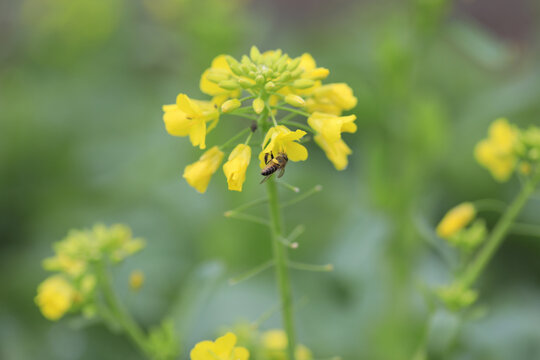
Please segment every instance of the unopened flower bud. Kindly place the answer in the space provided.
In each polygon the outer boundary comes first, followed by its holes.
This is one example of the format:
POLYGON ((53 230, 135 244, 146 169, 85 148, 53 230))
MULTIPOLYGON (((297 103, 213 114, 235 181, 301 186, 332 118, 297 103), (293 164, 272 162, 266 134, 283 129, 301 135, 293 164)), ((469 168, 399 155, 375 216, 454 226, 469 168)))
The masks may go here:
POLYGON ((237 81, 231 80, 226 80, 218 83, 219 87, 220 87, 227 90, 234 90, 238 89, 240 85, 239 85, 237 81))
POLYGON ((297 78, 301 76, 304 71, 303 69, 299 68, 297 68, 297 69, 291 72, 291 77, 293 78, 297 78))
POLYGON ((250 88, 255 85, 255 82, 251 79, 245 78, 241 78, 237 80, 237 81, 241 87, 246 89, 249 88, 250 88))
POLYGON ((226 60, 232 72, 236 75, 239 75, 237 76, 243 75, 243 71, 239 62, 231 56, 228 56, 227 55, 226 60))
POLYGON ((303 98, 297 95, 293 94, 288 94, 285 98, 285 102, 289 104, 290 105, 297 107, 303 107, 305 104, 305 102, 303 98))
POLYGON ((255 80, 257 84, 258 85, 262 85, 264 83, 265 79, 263 75, 260 74, 256 76, 255 80))
POLYGON ((293 82, 292 86, 298 89, 306 89, 311 87, 314 85, 314 81, 309 79, 298 79, 293 82))
POLYGON ((240 107, 241 106, 241 102, 237 99, 232 99, 225 101, 221 106, 221 110, 223 113, 227 113, 232 111, 240 107))
POLYGON ((290 62, 287 67, 287 70, 292 71, 293 71, 299 66, 301 59, 300 57, 297 57, 290 62))
POLYGON ((271 81, 265 84, 265 90, 269 92, 270 92, 274 89, 275 89, 276 86, 274 82, 271 81))
POLYGON ((258 98, 253 101, 252 106, 255 112, 255 113, 260 114, 263 110, 265 106, 264 101, 260 98, 258 98))
POLYGON ((252 46, 250 52, 250 56, 251 58, 254 62, 258 62, 261 56, 261 54, 257 47, 256 46, 252 46))
POLYGON ((309 74, 309 78, 315 80, 321 80, 326 78, 329 74, 329 70, 321 67, 322 68, 317 68, 314 70, 309 74))
POLYGON ((209 70, 207 77, 209 81, 216 83, 216 84, 221 82, 222 81, 228 80, 228 74, 223 73, 221 72, 209 70))

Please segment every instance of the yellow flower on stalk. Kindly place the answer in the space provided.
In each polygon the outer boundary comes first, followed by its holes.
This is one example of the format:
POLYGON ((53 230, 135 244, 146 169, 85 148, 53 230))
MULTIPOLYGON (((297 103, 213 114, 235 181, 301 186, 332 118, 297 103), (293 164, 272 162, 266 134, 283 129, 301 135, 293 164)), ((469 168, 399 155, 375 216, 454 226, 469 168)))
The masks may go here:
POLYGON ((129 286, 131 290, 136 291, 138 290, 143 286, 144 282, 144 273, 139 270, 135 270, 131 272, 129 279, 129 286))
POLYGON ((518 135, 517 131, 514 126, 510 125, 506 119, 502 118, 496 120, 490 125, 488 133, 488 138, 480 141, 475 147, 474 154, 477 161, 491 172, 492 176, 498 181, 502 182, 507 181, 516 167, 517 157, 515 152, 515 148, 518 135))
POLYGON ((228 188, 229 190, 242 191, 242 187, 245 180, 246 171, 251 159, 251 149, 248 145, 242 144, 238 144, 229 156, 228 161, 224 164, 223 168, 226 178, 227 176, 228 188))
POLYGON ((226 55, 219 55, 213 60, 210 68, 204 71, 201 77, 200 84, 200 88, 202 92, 213 97, 213 102, 220 106, 225 101, 230 98, 235 98, 239 97, 241 93, 241 89, 229 90, 221 88, 218 84, 221 81, 226 81, 233 75, 226 59, 226 55))
POLYGON ((259 157, 261 164, 261 168, 264 167, 264 158, 266 153, 272 153, 275 157, 278 153, 282 152, 287 154, 288 160, 295 161, 303 161, 307 159, 308 155, 307 149, 302 145, 296 142, 304 136, 306 132, 302 130, 291 131, 286 127, 282 125, 274 126, 268 131, 262 144, 263 150, 259 155, 259 157))
POLYGON ((61 318, 71 307, 76 295, 76 291, 70 283, 62 275, 56 275, 48 278, 41 283, 38 287, 35 301, 44 316, 50 320, 55 321, 61 318))
POLYGON ((197 162, 186 166, 183 176, 191 187, 192 186, 201 193, 205 192, 208 186, 211 176, 216 172, 224 157, 224 153, 215 145, 204 153, 197 162))
POLYGON ((175 136, 189 136, 193 146, 198 146, 202 149, 206 148, 205 138, 207 133, 215 127, 219 119, 219 113, 216 107, 212 102, 206 101, 202 101, 191 99, 186 94, 178 94, 176 104, 163 106, 164 113, 163 118, 168 133, 175 136), (206 123, 212 121, 212 123, 207 127, 206 123))
POLYGON ((321 67, 317 67, 316 63, 312 56, 308 53, 304 53, 300 58, 300 62, 299 66, 303 71, 302 78, 313 80, 321 80, 326 78, 329 74, 329 70, 325 68, 321 67))
POLYGON ((209 341, 204 341, 200 342, 191 350, 190 355, 191 360, 249 360, 249 351, 245 348, 236 346, 237 338, 235 334, 228 332, 223 336, 218 338, 215 342, 209 341))
POLYGON ((464 228, 475 218, 476 214, 476 210, 473 204, 469 202, 465 202, 460 204, 448 211, 438 225, 436 229, 437 235, 442 238, 448 239, 464 228))
POLYGON ((339 117, 339 116, 317 112, 314 112, 308 119, 308 124, 315 130, 316 134, 314 138, 315 142, 324 150, 328 158, 334 165, 337 170, 344 170, 348 164, 347 156, 353 153, 341 138, 341 132, 355 133, 358 127, 354 123, 356 116, 352 115, 339 117))
MULTIPOLYGON (((272 359, 274 358, 285 359, 286 355, 285 353, 287 346, 288 342, 286 334, 283 330, 276 329, 272 329, 267 331, 262 334, 261 338, 261 342, 264 349, 268 352, 272 359)), ((305 346, 301 344, 298 344, 295 349, 295 360, 312 360, 312 354, 310 350, 305 346)))
POLYGON ((350 110, 355 107, 357 103, 357 99, 353 94, 352 90, 346 83, 334 83, 321 86, 315 89, 312 94, 312 97, 306 100, 306 110, 310 113, 317 112, 315 111, 337 115, 341 115, 344 110, 350 110))

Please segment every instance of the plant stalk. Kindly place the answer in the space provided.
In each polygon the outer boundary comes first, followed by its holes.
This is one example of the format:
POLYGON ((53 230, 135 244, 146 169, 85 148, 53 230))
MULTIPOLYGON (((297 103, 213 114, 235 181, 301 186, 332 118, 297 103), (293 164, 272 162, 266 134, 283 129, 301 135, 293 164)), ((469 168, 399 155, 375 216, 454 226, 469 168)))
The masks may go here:
POLYGON ((105 261, 102 261, 97 265, 99 280, 103 294, 111 312, 118 323, 135 345, 139 348, 141 352, 149 358, 153 358, 152 357, 148 348, 147 339, 143 331, 119 301, 113 289, 111 282, 110 274, 108 273, 105 261))
POLYGON ((267 186, 268 198, 272 236, 273 252, 276 272, 277 284, 281 299, 281 303, 283 326, 287 336, 288 342, 287 352, 289 360, 294 360, 295 338, 291 288, 290 277, 288 268, 287 249, 280 240, 283 236, 283 228, 277 191, 277 187, 273 177, 266 180, 267 186))
POLYGON ((538 181, 538 177, 529 179, 525 184, 517 196, 504 213, 496 225, 483 248, 479 252, 475 258, 468 266, 459 278, 459 282, 466 288, 471 287, 488 263, 496 251, 502 243, 505 237, 510 230, 515 219, 519 214, 529 198, 534 192, 538 181))

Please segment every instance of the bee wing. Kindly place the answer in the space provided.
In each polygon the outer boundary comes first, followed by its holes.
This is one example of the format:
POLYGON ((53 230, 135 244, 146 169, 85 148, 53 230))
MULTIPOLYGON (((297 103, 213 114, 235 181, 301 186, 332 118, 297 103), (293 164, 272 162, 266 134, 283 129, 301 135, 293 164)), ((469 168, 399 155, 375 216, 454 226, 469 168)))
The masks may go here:
POLYGON ((265 176, 261 182, 259 183, 261 184, 263 183, 270 178, 273 174, 272 172, 272 174, 265 176))
POLYGON ((282 167, 280 170, 279 175, 278 173, 277 177, 280 178, 284 175, 285 169, 285 167, 282 167))

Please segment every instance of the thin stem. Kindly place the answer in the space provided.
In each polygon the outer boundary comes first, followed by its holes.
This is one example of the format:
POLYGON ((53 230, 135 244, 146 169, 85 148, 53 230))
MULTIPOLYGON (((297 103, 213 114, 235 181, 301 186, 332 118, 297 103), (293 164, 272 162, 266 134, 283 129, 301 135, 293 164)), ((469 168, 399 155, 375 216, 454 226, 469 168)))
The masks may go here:
POLYGON ((253 132, 254 131, 250 132, 245 142, 244 143, 245 145, 249 145, 249 143, 252 137, 253 133, 253 132))
POLYGON ((310 117, 311 115, 309 113, 299 110, 292 108, 280 106, 274 106, 274 108, 281 110, 286 111, 300 115, 307 117, 310 117))
POLYGON ((536 185, 538 179, 530 179, 524 186, 513 202, 512 202, 496 225, 483 248, 480 250, 476 257, 465 270, 458 280, 465 288, 470 287, 476 280, 501 244, 511 227, 514 220, 518 215, 535 189, 536 185))
POLYGON ((514 234, 525 235, 529 236, 540 237, 540 225, 529 224, 523 223, 513 223, 510 232, 514 234))
POLYGON ((241 113, 228 113, 225 115, 231 115, 235 116, 240 117, 251 120, 257 120, 257 117, 241 113))
POLYGON ((300 192, 300 188, 297 187, 287 183, 283 181, 279 181, 278 184, 283 187, 295 193, 299 193, 300 192))
POLYGON ((239 283, 249 279, 255 276, 268 269, 274 265, 274 260, 270 260, 253 268, 236 277, 229 279, 229 284, 231 285, 235 285, 239 283))
POLYGON ((322 191, 322 186, 320 185, 316 185, 316 186, 300 195, 293 199, 281 205, 281 207, 287 207, 295 204, 301 201, 318 192, 322 191))
POLYGON ((288 266, 287 253, 287 249, 280 240, 283 236, 282 220, 281 216, 276 184, 273 178, 267 180, 267 188, 269 203, 269 209, 271 221, 272 237, 273 249, 278 289, 281 297, 283 325, 287 336, 288 342, 287 353, 289 359, 294 359, 295 339, 294 325, 291 288, 288 266))
POLYGON ((307 131, 308 132, 315 133, 315 131, 313 129, 306 125, 295 121, 287 121, 281 120, 280 123, 283 124, 297 127, 307 131))
POLYGON ((232 137, 223 144, 218 147, 221 148, 225 148, 235 141, 239 138, 243 136, 246 132, 250 131, 250 128, 246 128, 244 129, 232 137))
POLYGON ((276 126, 278 125, 275 117, 271 108, 268 103, 265 102, 265 105, 268 110, 269 115, 270 115, 273 122, 273 125, 276 126))
POLYGON ((248 209, 248 208, 264 203, 268 201, 268 197, 264 197, 262 198, 256 199, 239 206, 237 208, 229 210, 224 213, 224 216, 228 217, 230 213, 237 212, 248 209))
POLYGON ((319 264, 310 264, 295 262, 289 261, 288 264, 290 268, 298 270, 317 272, 329 272, 334 270, 334 266, 331 264, 317 265, 319 264))
POLYGON ((126 333, 137 347, 146 355, 152 359, 152 355, 148 347, 147 339, 143 331, 134 320, 128 312, 119 301, 114 291, 111 283, 110 276, 107 270, 105 261, 100 261, 96 267, 102 292, 108 305, 109 309, 116 320, 121 327, 126 333))
POLYGON ((249 214, 245 214, 237 211, 227 211, 225 214, 226 217, 238 219, 238 220, 242 220, 251 222, 267 226, 270 226, 270 224, 266 219, 255 216, 249 214))

